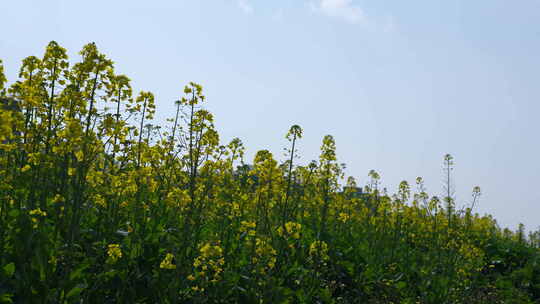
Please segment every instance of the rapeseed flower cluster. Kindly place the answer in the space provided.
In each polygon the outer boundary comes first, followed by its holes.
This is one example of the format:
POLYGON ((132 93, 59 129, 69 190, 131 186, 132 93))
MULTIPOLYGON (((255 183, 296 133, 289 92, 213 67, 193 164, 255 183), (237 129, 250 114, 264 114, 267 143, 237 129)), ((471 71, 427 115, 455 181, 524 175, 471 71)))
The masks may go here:
POLYGON ((255 243, 255 256, 251 258, 254 265, 253 273, 257 273, 263 275, 264 275, 270 270, 274 269, 276 262, 277 258, 277 254, 276 250, 272 247, 268 241, 260 238, 256 238, 255 243))
POLYGON ((323 241, 318 240, 313 242, 312 242, 309 247, 309 254, 311 258, 315 261, 325 261, 329 259, 328 253, 329 249, 327 243, 323 241))
POLYGON ((176 269, 176 264, 175 266, 172 262, 174 258, 174 255, 170 253, 167 253, 165 257, 160 264, 160 268, 163 269, 176 269))
POLYGON ((241 221, 241 225, 239 229, 241 233, 245 233, 248 237, 252 237, 256 235, 256 224, 255 222, 245 221, 241 221))
POLYGON ((116 263, 121 257, 122 259, 122 252, 119 244, 109 244, 107 248, 107 255, 109 256, 108 261, 111 263, 116 263))
POLYGON ((341 222, 345 223, 350 219, 350 215, 348 213, 342 212, 340 214, 339 212, 338 218, 341 222))
POLYGON ((287 238, 299 239, 301 231, 302 225, 298 223, 292 222, 288 222, 284 224, 285 229, 281 226, 277 229, 278 235, 287 238))
POLYGON ((47 216, 47 213, 43 211, 39 208, 29 211, 29 214, 33 216, 40 216, 44 217, 47 216))
POLYGON ((38 227, 40 220, 41 217, 46 217, 47 215, 47 213, 43 211, 39 208, 28 211, 30 216, 31 216, 32 226, 34 229, 38 228, 38 227))
POLYGON ((221 275, 223 271, 223 267, 225 263, 225 260, 223 256, 223 250, 218 244, 214 245, 211 243, 204 243, 199 250, 199 256, 194 260, 193 265, 195 273, 187 278, 191 281, 195 281, 199 282, 203 286, 209 284, 215 284, 221 279, 221 275))

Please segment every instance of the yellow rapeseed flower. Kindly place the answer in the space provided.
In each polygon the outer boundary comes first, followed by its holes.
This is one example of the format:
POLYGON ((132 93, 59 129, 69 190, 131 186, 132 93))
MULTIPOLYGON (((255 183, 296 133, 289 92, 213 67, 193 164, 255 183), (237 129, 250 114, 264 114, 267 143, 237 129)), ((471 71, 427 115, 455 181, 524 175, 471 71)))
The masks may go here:
POLYGON ((292 222, 288 222, 284 224, 285 228, 284 230, 282 226, 277 229, 278 235, 286 237, 291 237, 295 239, 299 239, 300 237, 300 233, 302 225, 298 223, 292 222))
POLYGON ((43 216, 43 217, 47 215, 47 213, 43 211, 39 208, 29 211, 29 214, 33 216, 43 216))
POLYGON ((108 247, 107 253, 109 257, 111 262, 114 263, 119 259, 122 257, 122 252, 119 244, 109 244, 108 247))
POLYGON ((213 282, 217 282, 221 278, 221 274, 223 271, 223 266, 225 263, 223 256, 223 252, 222 248, 218 245, 213 245, 210 243, 205 243, 200 249, 200 255, 196 257, 193 263, 197 277, 203 278, 209 281, 213 282))
POLYGON ((346 213, 341 212, 340 214, 339 212, 339 220, 344 223, 348 221, 350 219, 350 215, 346 213))
POLYGON ((322 260, 327 260, 329 259, 328 252, 328 245, 323 241, 314 241, 310 246, 309 250, 309 254, 312 258, 316 257, 322 260))
POLYGON ((174 257, 174 255, 170 253, 167 253, 165 258, 164 258, 160 264, 160 268, 163 269, 176 269, 176 265, 173 264, 172 261, 174 257))

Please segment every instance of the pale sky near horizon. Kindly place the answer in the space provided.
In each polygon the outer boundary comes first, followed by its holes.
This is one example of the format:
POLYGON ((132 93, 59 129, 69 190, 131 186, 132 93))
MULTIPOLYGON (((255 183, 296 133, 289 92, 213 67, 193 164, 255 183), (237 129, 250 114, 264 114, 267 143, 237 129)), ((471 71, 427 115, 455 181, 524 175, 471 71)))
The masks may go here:
POLYGON ((280 160, 287 142, 284 137, 291 124, 299 124, 305 131, 299 146, 302 163, 317 158, 323 135, 330 134, 335 137, 339 161, 347 164, 346 174, 356 177, 359 184, 366 184, 368 170, 374 169, 381 174, 383 184, 393 193, 402 179, 413 185, 417 175, 424 178, 431 195, 442 194, 442 162, 444 154, 449 153, 455 157, 454 177, 457 200, 462 204, 469 202, 472 186, 479 185, 483 190, 477 212, 492 214, 502 227, 516 228, 521 221, 529 230, 540 227, 540 146, 538 133, 540 125, 540 0, 423 0, 403 1, 377 0, 204 0, 150 1, 0 0, 0 55, 10 82, 15 81, 22 58, 32 55, 41 56, 47 43, 56 39, 74 58, 84 44, 94 41, 100 50, 115 62, 116 71, 131 77, 134 91, 147 90, 155 93, 159 120, 172 116, 174 100, 178 99, 185 84, 191 80, 202 84, 223 142, 239 136, 247 148, 247 163, 259 149, 269 149, 280 160))

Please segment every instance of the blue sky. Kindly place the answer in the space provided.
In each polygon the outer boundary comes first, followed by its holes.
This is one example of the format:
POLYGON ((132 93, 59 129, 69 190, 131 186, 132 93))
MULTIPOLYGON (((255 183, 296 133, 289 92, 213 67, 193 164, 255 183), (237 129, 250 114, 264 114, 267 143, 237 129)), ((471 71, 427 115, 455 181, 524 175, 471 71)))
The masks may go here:
POLYGON ((347 164, 347 174, 355 176, 360 183, 365 183, 369 169, 376 169, 382 176, 382 182, 393 193, 401 179, 414 183, 415 176, 423 176, 432 195, 442 193, 442 156, 450 152, 456 160, 454 179, 458 203, 468 203, 472 186, 480 185, 483 193, 477 212, 493 214, 502 226, 516 227, 522 221, 530 230, 540 226, 540 119, 540 0, 373 1, 361 0, 254 0, 128 1, 18 0, 0 2, 0 56, 4 61, 8 78, 14 81, 22 58, 31 55, 41 56, 47 43, 54 39, 67 48, 73 59, 84 44, 94 41, 102 51, 115 61, 117 72, 130 76, 135 90, 151 90, 156 96, 160 121, 172 115, 173 104, 188 81, 200 82, 205 89, 209 108, 216 116, 216 124, 224 142, 239 136, 248 148, 247 162, 258 149, 270 149, 279 159, 287 143, 284 136, 291 124, 301 124, 305 135, 299 147, 303 162, 317 158, 322 137, 329 133, 336 138, 339 160, 347 164))

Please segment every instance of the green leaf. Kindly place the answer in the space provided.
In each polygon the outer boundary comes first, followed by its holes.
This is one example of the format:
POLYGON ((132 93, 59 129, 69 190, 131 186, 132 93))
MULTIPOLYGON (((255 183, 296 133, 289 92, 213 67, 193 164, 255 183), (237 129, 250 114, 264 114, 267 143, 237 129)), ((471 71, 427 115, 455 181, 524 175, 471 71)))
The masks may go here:
POLYGON ((13 303, 12 299, 11 299, 13 296, 13 294, 5 293, 1 294, 0 295, 0 303, 13 303))
POLYGON ((14 274, 15 270, 15 265, 13 262, 4 266, 3 269, 5 273, 8 277, 10 277, 14 274))
POLYGON ((69 291, 66 296, 68 299, 70 298, 79 296, 80 294, 87 286, 82 284, 80 284, 76 286, 69 291))
POLYGON ((396 284, 396 288, 400 290, 406 288, 407 286, 407 284, 403 281, 401 281, 396 284))
POLYGON ((81 275, 85 269, 89 267, 89 265, 88 264, 84 264, 72 272, 70 273, 69 278, 70 280, 74 280, 81 277, 81 275))

